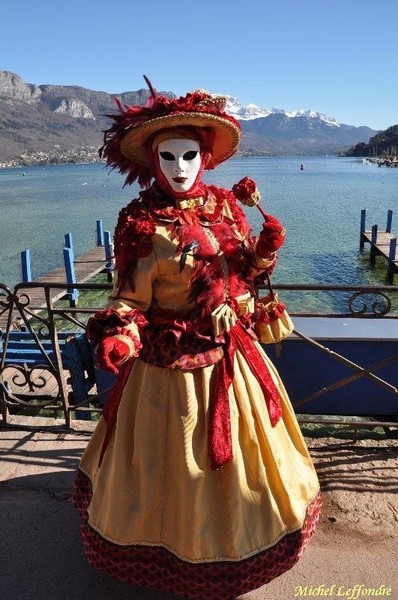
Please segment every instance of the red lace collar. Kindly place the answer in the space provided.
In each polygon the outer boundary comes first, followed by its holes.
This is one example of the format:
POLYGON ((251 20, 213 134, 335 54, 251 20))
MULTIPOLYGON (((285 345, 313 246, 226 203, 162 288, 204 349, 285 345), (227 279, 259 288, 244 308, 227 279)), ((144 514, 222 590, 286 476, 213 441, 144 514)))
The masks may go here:
POLYGON ((222 223, 223 215, 224 196, 221 190, 214 186, 203 186, 203 195, 199 197, 197 202, 192 202, 193 199, 189 199, 186 204, 180 200, 177 207, 173 198, 167 197, 155 184, 147 190, 140 193, 141 198, 144 203, 146 208, 154 218, 162 221, 173 222, 177 221, 190 223, 197 222, 212 224, 222 223))

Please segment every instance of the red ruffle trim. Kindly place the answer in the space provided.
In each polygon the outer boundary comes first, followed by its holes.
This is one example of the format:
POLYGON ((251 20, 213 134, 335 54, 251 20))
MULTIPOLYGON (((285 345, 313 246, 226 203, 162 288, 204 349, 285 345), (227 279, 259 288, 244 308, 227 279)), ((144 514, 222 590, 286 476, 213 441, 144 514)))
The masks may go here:
POLYGON ((86 338, 96 346, 106 336, 119 334, 127 335, 126 327, 134 321, 140 329, 146 325, 147 321, 142 313, 137 309, 133 309, 123 314, 113 309, 105 309, 96 312, 93 317, 88 320, 86 328, 86 338))
POLYGON ((255 317, 258 322, 264 323, 268 323, 276 321, 280 318, 286 309, 286 305, 281 301, 277 301, 273 303, 270 301, 268 308, 264 305, 260 303, 256 303, 256 308, 255 317))
POLYGON ((252 557, 240 561, 201 563, 189 563, 177 558, 174 554, 162 547, 139 545, 120 546, 106 540, 93 530, 88 523, 87 509, 90 503, 92 494, 90 480, 78 470, 72 497, 72 501, 81 515, 81 528, 84 548, 89 564, 112 577, 138 585, 175 594, 193 600, 230 600, 264 585, 293 567, 299 559, 315 531, 320 515, 322 502, 320 493, 308 508, 307 515, 302 528, 298 531, 286 535, 272 547, 260 552, 252 557))

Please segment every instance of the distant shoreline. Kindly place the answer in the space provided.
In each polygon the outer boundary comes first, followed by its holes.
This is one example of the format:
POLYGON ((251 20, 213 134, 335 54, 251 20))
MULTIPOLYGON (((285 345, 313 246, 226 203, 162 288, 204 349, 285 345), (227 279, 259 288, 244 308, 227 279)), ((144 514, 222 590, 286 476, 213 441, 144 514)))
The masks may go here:
POLYGON ((102 164, 106 163, 102 160, 98 159, 96 160, 84 161, 80 160, 72 161, 62 161, 56 162, 52 161, 48 162, 26 163, 15 163, 15 161, 5 162, 0 163, 0 169, 7 169, 11 168, 20 169, 31 167, 45 167, 67 165, 85 165, 101 163, 102 164))
MULTIPOLYGON (((34 167, 44 167, 64 165, 86 165, 100 163, 106 165, 105 161, 99 158, 97 153, 91 157, 79 155, 75 157, 67 156, 62 156, 58 158, 52 157, 45 157, 43 152, 35 160, 33 157, 29 160, 21 159, 12 159, 8 161, 0 162, 0 169, 34 167)), ((362 160, 362 162, 379 166, 394 167, 398 167, 398 157, 377 157, 351 156, 344 154, 336 154, 332 155, 324 154, 279 154, 238 152, 233 158, 273 158, 277 157, 284 158, 290 157, 297 158, 305 156, 312 157, 332 156, 336 157, 362 160)))
MULTIPOLYGON (((0 169, 13 168, 19 168, 35 166, 45 166, 73 164, 86 164, 105 163, 99 158, 97 150, 90 152, 78 152, 74 153, 73 151, 57 156, 42 152, 24 156, 19 159, 12 159, 0 162, 0 169)), ((328 156, 327 154, 294 154, 278 153, 250 152, 242 151, 235 154, 234 158, 256 158, 267 157, 271 158, 280 157, 296 157, 311 156, 315 157, 328 156)), ((342 156, 337 153, 329 156, 342 156)))
POLYGON ((376 164, 377 166, 398 167, 398 157, 375 157, 367 158, 363 157, 361 161, 367 163, 376 164))
POLYGON ((26 167, 35 166, 44 166, 64 164, 89 164, 99 162, 103 162, 99 157, 98 152, 98 148, 94 147, 83 147, 83 148, 68 150, 61 150, 49 152, 45 152, 23 153, 20 157, 7 160, 0 161, 0 168, 26 167))

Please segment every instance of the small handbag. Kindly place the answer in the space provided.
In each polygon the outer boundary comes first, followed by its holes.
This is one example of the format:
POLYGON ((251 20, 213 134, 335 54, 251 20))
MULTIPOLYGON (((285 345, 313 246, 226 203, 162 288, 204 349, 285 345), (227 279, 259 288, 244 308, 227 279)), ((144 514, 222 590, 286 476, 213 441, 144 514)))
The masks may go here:
POLYGON ((294 325, 287 311, 284 303, 279 300, 278 294, 272 287, 269 275, 267 275, 267 282, 269 290, 268 294, 264 297, 256 300, 255 305, 255 311, 258 316, 254 329, 261 343, 268 344, 276 344, 286 338, 294 329, 294 325))

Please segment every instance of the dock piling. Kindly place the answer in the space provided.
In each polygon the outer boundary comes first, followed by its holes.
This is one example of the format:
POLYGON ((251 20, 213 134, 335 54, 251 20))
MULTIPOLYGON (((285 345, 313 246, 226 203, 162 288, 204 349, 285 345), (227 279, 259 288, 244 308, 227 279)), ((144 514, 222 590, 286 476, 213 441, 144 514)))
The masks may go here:
POLYGON ((378 225, 376 224, 372 226, 371 233, 371 245, 370 256, 371 264, 373 265, 375 264, 376 250, 377 239, 378 229, 378 225))
POLYGON ((73 253, 74 253, 72 233, 66 233, 64 237, 65 243, 64 247, 67 248, 71 249, 73 253))
POLYGON ((397 242, 397 238, 395 237, 390 240, 390 242, 389 253, 387 271, 388 279, 389 283, 393 283, 394 271, 397 269, 394 269, 395 263, 396 252, 397 242))
POLYGON ((386 231, 379 231, 377 224, 373 225, 370 231, 366 229, 366 209, 361 209, 360 234, 360 250, 363 250, 365 242, 370 244, 370 261, 373 267, 376 261, 376 256, 381 256, 386 260, 387 270, 387 277, 389 282, 393 284, 394 275, 398 274, 397 238, 391 233, 392 225, 393 212, 390 208, 387 213, 386 231))
POLYGON ((97 220, 96 223, 96 245, 99 246, 104 246, 104 235, 103 224, 102 220, 97 220))
POLYGON ((30 249, 27 249, 21 252, 21 266, 22 278, 22 282, 31 282, 32 280, 31 263, 31 254, 30 249))
MULTIPOLYGON (((76 283, 76 278, 74 266, 74 255, 73 248, 64 247, 63 251, 66 277, 66 281, 71 284, 76 283)), ((71 307, 76 307, 78 298, 78 290, 74 288, 68 288, 68 292, 69 302, 71 307)))
POLYGON ((113 278, 112 272, 114 268, 113 259, 113 245, 111 236, 110 232, 106 230, 104 233, 105 257, 106 261, 106 269, 108 282, 112 282, 113 278))
POLYGON ((362 209, 361 211, 360 228, 360 250, 364 250, 365 239, 364 235, 366 230, 366 209, 362 209))
POLYGON ((391 233, 392 221, 393 211, 390 209, 389 208, 387 215, 387 220, 386 231, 387 233, 391 233))

